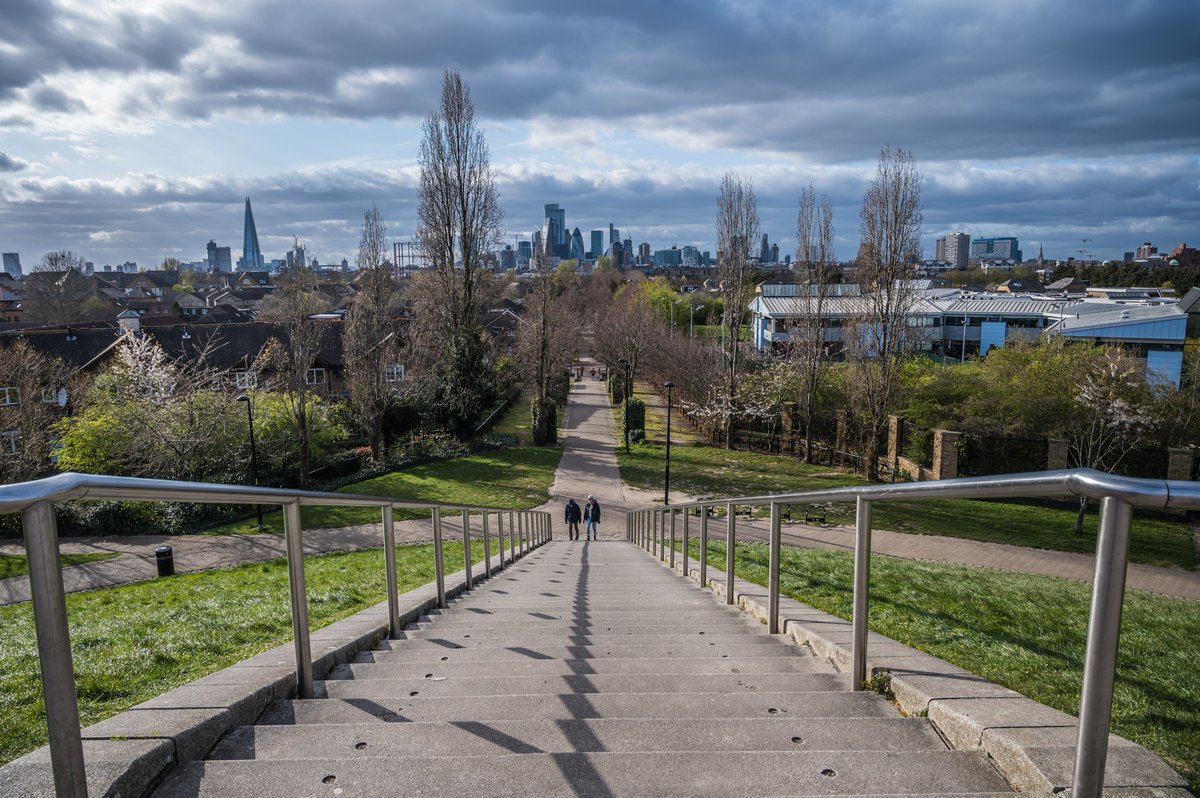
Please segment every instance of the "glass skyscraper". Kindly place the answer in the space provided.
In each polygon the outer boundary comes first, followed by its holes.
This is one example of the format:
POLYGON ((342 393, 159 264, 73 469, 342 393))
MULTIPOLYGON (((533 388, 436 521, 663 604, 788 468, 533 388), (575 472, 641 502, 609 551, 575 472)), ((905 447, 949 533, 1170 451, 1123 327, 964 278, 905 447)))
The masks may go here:
POLYGON ((243 255, 241 269, 245 271, 257 271, 263 269, 265 262, 260 248, 249 196, 245 200, 243 255))

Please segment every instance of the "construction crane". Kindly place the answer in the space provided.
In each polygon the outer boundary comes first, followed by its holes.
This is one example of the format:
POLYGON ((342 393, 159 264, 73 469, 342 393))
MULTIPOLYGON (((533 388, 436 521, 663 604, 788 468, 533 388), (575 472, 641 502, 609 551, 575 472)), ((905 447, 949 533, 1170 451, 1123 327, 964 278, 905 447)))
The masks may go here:
POLYGON ((1084 262, 1089 259, 1089 251, 1087 248, 1088 243, 1092 241, 1092 239, 1086 238, 1081 238, 1081 248, 1076 251, 1080 256, 1079 261, 1084 262))

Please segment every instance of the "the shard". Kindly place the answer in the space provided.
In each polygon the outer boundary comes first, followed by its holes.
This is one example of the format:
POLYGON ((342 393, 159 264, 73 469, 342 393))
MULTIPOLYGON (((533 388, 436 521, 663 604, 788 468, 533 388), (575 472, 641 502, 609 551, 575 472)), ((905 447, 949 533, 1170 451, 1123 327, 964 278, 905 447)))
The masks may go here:
POLYGON ((242 271, 257 271, 263 269, 265 262, 261 252, 249 197, 245 201, 244 234, 243 254, 241 267, 242 271))

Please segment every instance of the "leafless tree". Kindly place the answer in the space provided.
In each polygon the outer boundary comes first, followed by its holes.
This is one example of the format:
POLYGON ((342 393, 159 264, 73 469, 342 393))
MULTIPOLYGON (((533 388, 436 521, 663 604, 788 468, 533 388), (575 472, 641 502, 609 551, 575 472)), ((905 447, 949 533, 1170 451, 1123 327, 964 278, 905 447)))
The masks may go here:
POLYGON ((65 389, 73 398, 81 378, 74 377, 69 366, 59 359, 43 355, 22 339, 16 339, 10 346, 0 347, 0 407, 0 482, 7 483, 37 478, 50 467, 51 426, 60 416, 58 390, 65 389))
POLYGON ((89 279, 82 273, 86 263, 83 258, 68 250, 58 250, 45 253, 40 261, 24 279, 22 285, 22 296, 25 316, 28 321, 45 324, 65 324, 85 320, 90 312, 98 309, 95 302, 88 302, 94 297, 89 279))
POLYGON ((802 378, 802 405, 804 420, 806 462, 813 462, 813 432, 818 394, 829 354, 827 336, 827 302, 835 258, 833 245, 834 237, 832 202, 823 194, 818 205, 814 188, 810 185, 801 192, 797 218, 797 255, 796 276, 797 290, 802 316, 789 326, 788 355, 794 360, 802 378))
POLYGON ((556 442, 557 409, 554 405, 552 386, 556 377, 564 373, 573 360, 578 346, 578 324, 575 316, 564 300, 563 277, 551 269, 543 253, 539 252, 535 254, 533 289, 526 299, 524 323, 518 331, 518 350, 526 384, 533 387, 532 409, 533 441, 538 445, 556 442))
POLYGON ((382 455, 383 420, 400 387, 401 367, 392 303, 394 292, 389 270, 385 263, 387 244, 385 223, 376 206, 365 212, 356 263, 358 271, 357 290, 343 334, 343 348, 351 411, 367 434, 372 458, 378 460, 382 455))
POLYGON ((752 252, 759 236, 760 226, 756 197, 752 182, 730 171, 723 176, 717 203, 717 276, 720 284, 725 310, 723 321, 725 346, 725 387, 724 398, 728 405, 725 421, 725 446, 732 448, 734 422, 732 409, 735 405, 739 370, 740 332, 746 308, 753 290, 753 275, 752 252))
POLYGON ((644 362, 662 340, 664 329, 655 319, 652 311, 644 301, 644 283, 638 283, 627 287, 614 297, 610 304, 598 313, 595 321, 592 342, 593 353, 597 360, 605 364, 612 374, 618 375, 624 380, 624 367, 617 363, 622 358, 628 362, 631 379, 636 380, 642 371, 644 362))
POLYGON ((304 246, 296 238, 292 244, 295 263, 282 280, 280 286, 263 306, 261 318, 281 324, 284 330, 283 340, 272 338, 267 344, 261 357, 274 375, 275 388, 284 391, 297 431, 298 478, 301 488, 307 485, 311 465, 310 427, 308 409, 314 382, 312 370, 330 329, 310 316, 328 309, 326 303, 317 291, 315 274, 309 266, 303 264, 304 246))
POLYGON ((864 299, 864 314, 846 329, 846 355, 855 373, 856 396, 868 426, 866 446, 866 473, 869 478, 878 479, 879 442, 887 423, 887 417, 897 391, 903 358, 911 351, 918 328, 909 325, 909 317, 916 298, 911 278, 920 253, 921 210, 921 176, 912 153, 901 148, 884 147, 881 151, 876 174, 865 194, 860 214, 862 244, 856 270, 864 299))
POLYGON ((488 148, 482 132, 477 127, 470 92, 457 72, 445 71, 439 109, 425 119, 419 157, 418 218, 417 239, 441 289, 445 313, 419 306, 422 322, 436 323, 442 372, 436 401, 446 414, 446 420, 462 434, 467 433, 484 400, 484 348, 481 338, 481 307, 479 289, 487 255, 500 242, 503 217, 488 148))

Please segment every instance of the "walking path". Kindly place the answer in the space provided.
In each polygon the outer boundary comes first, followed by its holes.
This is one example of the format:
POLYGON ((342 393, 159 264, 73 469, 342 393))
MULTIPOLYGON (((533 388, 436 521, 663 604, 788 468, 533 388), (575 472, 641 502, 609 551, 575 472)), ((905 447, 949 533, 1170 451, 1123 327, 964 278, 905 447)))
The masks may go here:
MULTIPOLYGON (((611 405, 602 381, 586 379, 572 384, 563 433, 564 452, 557 470, 549 501, 538 508, 551 511, 556 535, 566 536, 561 514, 567 498, 573 497, 582 504, 587 495, 594 495, 602 507, 601 538, 623 538, 625 511, 661 502, 661 495, 623 485, 614 452, 617 438, 611 405)), ((120 552, 122 557, 64 568, 64 582, 69 592, 151 579, 157 575, 153 549, 166 543, 173 547, 177 572, 188 572, 284 557, 284 539, 277 535, 192 535, 65 539, 60 543, 63 553, 120 552)), ((1095 556, 946 537, 873 531, 873 552, 890 556, 976 566, 1092 582, 1095 556)), ((1200 601, 1200 572, 1131 563, 1127 576, 1127 588, 1200 601)), ((311 554, 381 546, 382 534, 379 525, 363 525, 334 529, 304 530, 305 552, 311 554)), ((853 551, 853 527, 787 523, 782 532, 787 545, 853 551)), ((0 606, 29 599, 28 580, 24 577, 0 578, 0 606)), ((396 523, 397 542, 426 542, 432 536, 427 521, 409 521, 396 523)), ((765 519, 738 519, 738 540, 766 542, 768 531, 765 519)), ((24 554, 19 542, 0 543, 0 554, 24 554)), ((712 536, 724 535, 724 521, 709 524, 712 536)), ((594 362, 586 355, 578 361, 588 374, 594 362)), ((453 516, 446 518, 447 535, 454 534, 453 516)), ((677 500, 693 499, 676 493, 677 500)))

